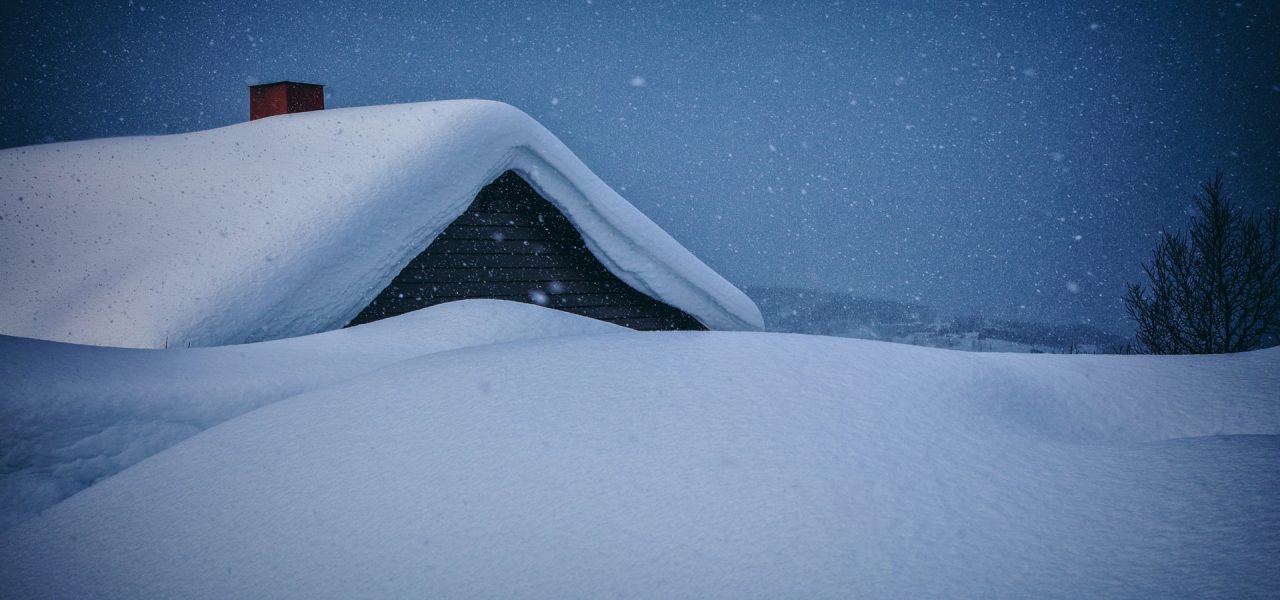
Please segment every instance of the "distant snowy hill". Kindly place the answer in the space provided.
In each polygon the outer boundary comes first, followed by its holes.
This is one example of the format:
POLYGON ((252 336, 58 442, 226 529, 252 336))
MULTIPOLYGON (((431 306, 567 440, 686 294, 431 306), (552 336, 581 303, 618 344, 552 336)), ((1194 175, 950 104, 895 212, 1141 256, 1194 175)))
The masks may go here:
MULTIPOLYGON (((28 511, 0 536, 0 589, 6 598, 220 598, 485 597, 982 598, 1270 597, 1280 584, 1280 348, 1236 355, 1167 357, 967 353, 856 339, 744 332, 632 332, 530 305, 478 301, 443 305, 369 325, 275 342, 197 350, 126 350, 1 338, 5 472, 89 487, 60 502, 28 511), (131 466, 118 463, 121 453, 157 452, 131 466)), ((6 479, 5 493, 27 484, 6 479)))
POLYGON ((1072 352, 1113 353, 1124 347, 1127 339, 1085 324, 1048 324, 1003 320, 992 320, 979 317, 943 318, 933 308, 921 304, 859 297, 844 293, 819 291, 801 288, 756 286, 743 289, 760 307, 769 331, 814 334, 898 342, 915 345, 971 351, 1036 352, 1055 353, 1072 352))

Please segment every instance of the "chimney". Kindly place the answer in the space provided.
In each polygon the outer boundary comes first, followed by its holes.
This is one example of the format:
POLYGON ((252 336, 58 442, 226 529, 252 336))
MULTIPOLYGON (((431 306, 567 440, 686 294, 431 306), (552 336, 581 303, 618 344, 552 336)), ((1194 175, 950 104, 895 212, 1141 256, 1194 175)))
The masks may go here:
POLYGON ((312 111, 324 109, 323 85, 285 81, 249 86, 250 104, 250 120, 282 114, 312 111))

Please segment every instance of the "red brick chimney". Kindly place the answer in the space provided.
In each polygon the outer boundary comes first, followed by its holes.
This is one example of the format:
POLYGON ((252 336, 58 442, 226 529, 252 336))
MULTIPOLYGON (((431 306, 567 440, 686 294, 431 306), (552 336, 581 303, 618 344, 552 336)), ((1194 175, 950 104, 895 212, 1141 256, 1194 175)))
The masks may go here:
POLYGON ((249 86, 250 100, 250 120, 282 114, 312 111, 324 109, 323 85, 285 81, 249 86))

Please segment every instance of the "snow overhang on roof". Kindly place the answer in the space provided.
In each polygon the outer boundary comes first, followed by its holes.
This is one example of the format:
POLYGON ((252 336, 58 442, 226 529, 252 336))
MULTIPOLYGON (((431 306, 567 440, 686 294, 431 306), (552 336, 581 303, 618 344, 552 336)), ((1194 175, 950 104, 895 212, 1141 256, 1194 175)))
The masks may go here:
POLYGON ((762 330, 761 313, 748 297, 714 272, 592 173, 562 142, 522 111, 500 102, 467 100, 342 109, 297 114, 189 134, 92 140, 0 150, 0 334, 91 344, 138 347, 222 345, 302 335, 342 327, 370 301, 396 273, 468 206, 480 188, 508 169, 518 173, 568 217, 605 268, 636 289, 686 312, 712 330, 762 330))

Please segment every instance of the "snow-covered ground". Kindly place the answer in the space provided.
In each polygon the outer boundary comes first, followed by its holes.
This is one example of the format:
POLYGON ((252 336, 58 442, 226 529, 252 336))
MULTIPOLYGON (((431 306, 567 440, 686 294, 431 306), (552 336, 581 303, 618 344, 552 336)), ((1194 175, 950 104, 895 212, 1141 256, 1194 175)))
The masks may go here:
POLYGON ((256 345, 166 352, 88 348, 15 339, 2 341, 6 495, 23 468, 55 487, 85 465, 95 479, 132 463, 107 454, 152 455, 0 533, 0 587, 7 597, 1034 597, 1268 597, 1280 584, 1280 348, 1238 355, 1184 357, 976 354, 851 339, 761 333, 621 331, 539 307, 468 301, 344 331, 256 345))
POLYGON ((136 462, 216 424, 283 398, 339 383, 409 358, 462 347, 552 336, 624 331, 620 326, 518 303, 484 300, 451 303, 357 327, 297 338, 234 346, 180 350, 142 350, 85 346, 0 336, 0 457, 0 530, 136 462))

